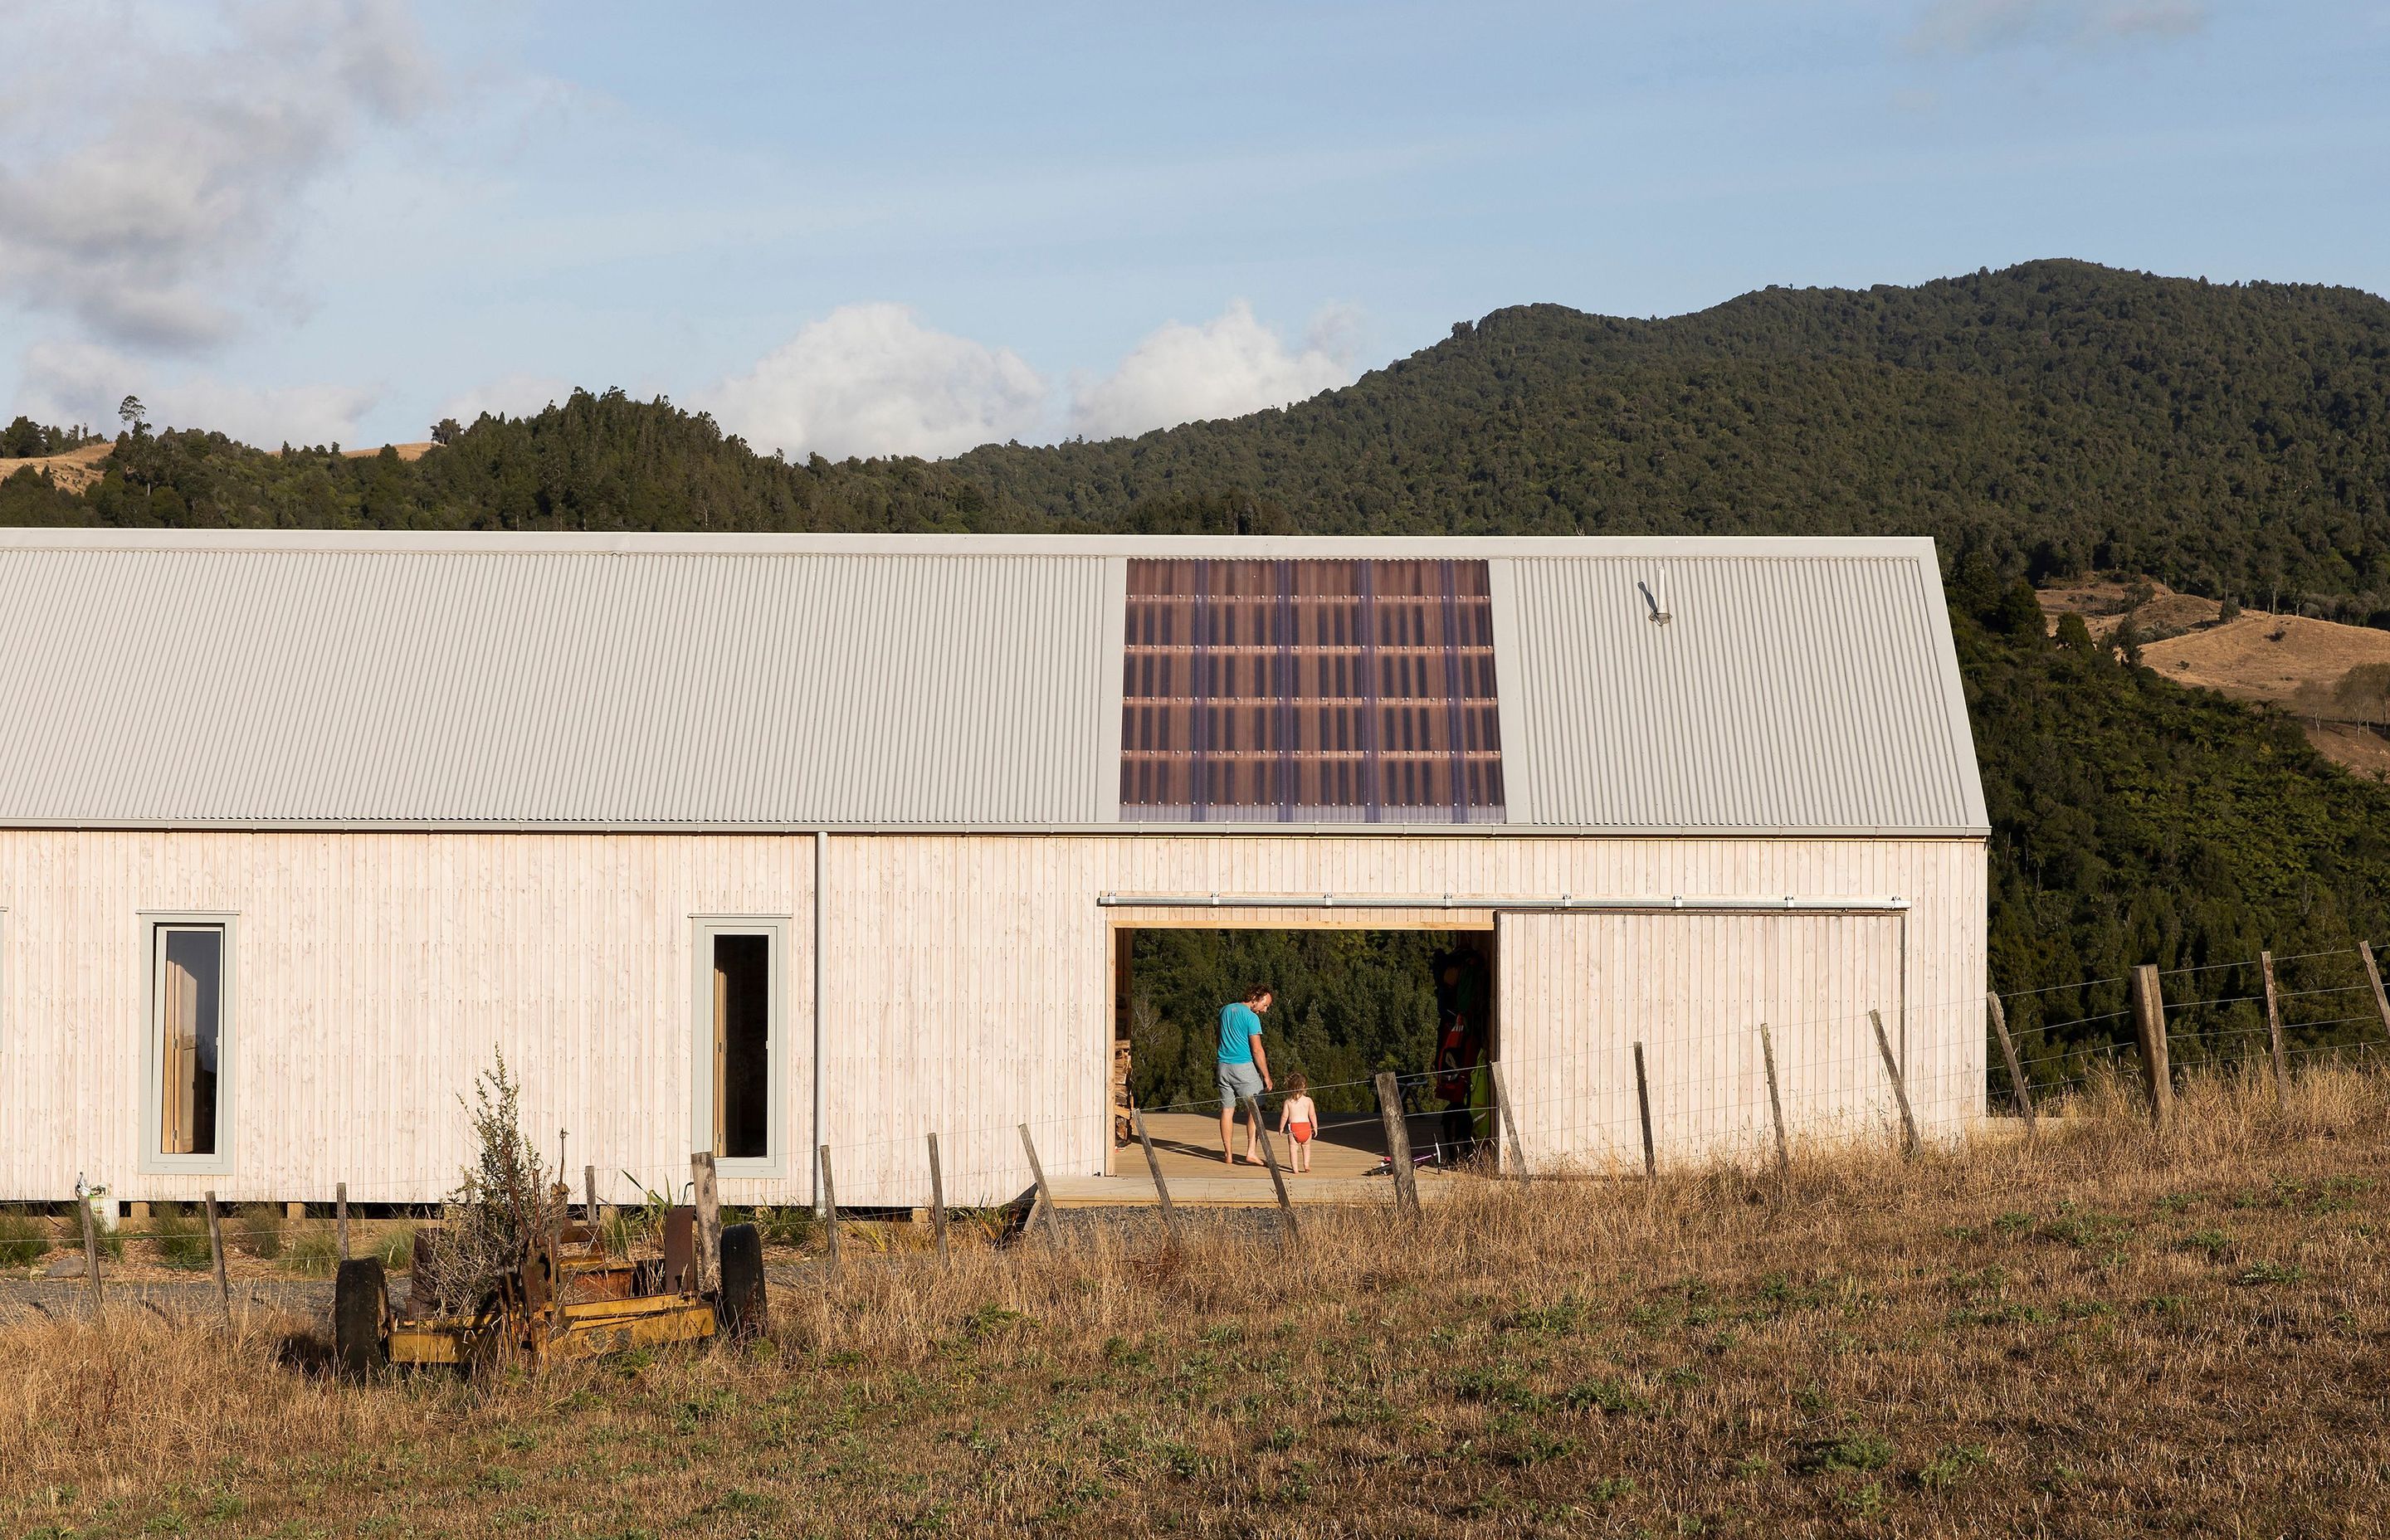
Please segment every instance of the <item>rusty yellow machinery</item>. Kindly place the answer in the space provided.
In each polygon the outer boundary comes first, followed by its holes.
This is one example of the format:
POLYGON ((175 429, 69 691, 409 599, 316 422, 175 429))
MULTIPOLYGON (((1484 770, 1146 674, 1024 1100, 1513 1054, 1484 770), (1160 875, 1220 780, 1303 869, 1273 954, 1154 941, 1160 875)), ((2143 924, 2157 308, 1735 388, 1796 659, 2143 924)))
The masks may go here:
MULTIPOLYGON (((565 1231, 554 1244, 534 1241, 521 1264, 500 1275, 468 1314, 443 1314, 411 1289, 405 1307, 392 1301, 384 1265, 373 1257, 344 1262, 338 1272, 334 1305, 335 1345, 341 1366, 352 1375, 367 1375, 390 1365, 449 1365, 474 1367, 512 1359, 572 1358, 760 1329, 765 1318, 766 1298, 759 1235, 750 1224, 727 1226, 720 1235, 718 1282, 708 1288, 698 1264, 694 1209, 679 1206, 665 1214, 662 1257, 631 1260, 606 1256, 586 1231, 565 1231), (588 1251, 572 1254, 576 1241, 588 1251)), ((418 1257, 425 1256, 430 1237, 418 1234, 418 1257)))

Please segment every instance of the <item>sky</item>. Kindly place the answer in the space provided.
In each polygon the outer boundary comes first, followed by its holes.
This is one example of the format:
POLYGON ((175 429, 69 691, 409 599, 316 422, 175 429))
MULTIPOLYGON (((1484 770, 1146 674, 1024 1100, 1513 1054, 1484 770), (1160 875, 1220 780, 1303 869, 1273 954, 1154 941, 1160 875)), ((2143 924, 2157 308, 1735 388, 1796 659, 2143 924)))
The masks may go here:
POLYGON ((2390 292, 2390 0, 1882 0, 1879 3, 1009 5, 619 5, 507 0, 4 1, 0 80, 0 415, 114 428, 119 399, 138 393, 154 425, 212 428, 261 445, 420 441, 439 418, 534 411, 577 386, 667 396, 790 456, 957 453, 981 443, 1121 435, 1308 398, 1504 305, 1548 302, 1613 314, 1678 314, 1766 286, 1901 284, 2056 255, 2178 276, 2339 284, 2390 292))

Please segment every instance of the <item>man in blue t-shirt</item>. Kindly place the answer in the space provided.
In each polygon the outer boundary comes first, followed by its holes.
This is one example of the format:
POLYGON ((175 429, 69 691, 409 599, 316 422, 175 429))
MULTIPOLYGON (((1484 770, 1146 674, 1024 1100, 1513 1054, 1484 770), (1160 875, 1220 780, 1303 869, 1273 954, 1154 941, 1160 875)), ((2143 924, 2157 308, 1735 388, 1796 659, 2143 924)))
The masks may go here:
MULTIPOLYGON (((1260 1018, 1270 1007, 1274 995, 1266 988, 1254 988, 1241 1003, 1233 1003, 1221 1008, 1216 1072, 1221 1101, 1221 1126, 1224 1161, 1234 1164, 1233 1139, 1237 1105, 1244 1097, 1257 1097, 1271 1088, 1260 1018)), ((1249 1122, 1246 1163, 1258 1163, 1259 1111, 1249 1122)))

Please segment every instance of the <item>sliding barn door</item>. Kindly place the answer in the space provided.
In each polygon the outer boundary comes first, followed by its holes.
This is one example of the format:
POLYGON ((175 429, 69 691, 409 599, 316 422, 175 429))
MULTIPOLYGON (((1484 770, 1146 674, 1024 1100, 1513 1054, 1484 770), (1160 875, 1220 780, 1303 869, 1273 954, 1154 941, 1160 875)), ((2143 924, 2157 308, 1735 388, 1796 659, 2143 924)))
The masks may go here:
POLYGON ((1880 1010, 1897 1055, 1903 1037, 1902 916, 1882 914, 1506 913, 1498 917, 1497 1009, 1505 1073, 1531 1169, 1639 1167, 1642 1156, 1633 1048, 1642 1044, 1655 1147, 1663 1162, 1764 1148, 1771 1134, 1759 1027, 1767 1023, 1774 1044, 1784 1113, 1796 1136, 1870 1132, 1895 1113, 1867 1012, 1880 1010))

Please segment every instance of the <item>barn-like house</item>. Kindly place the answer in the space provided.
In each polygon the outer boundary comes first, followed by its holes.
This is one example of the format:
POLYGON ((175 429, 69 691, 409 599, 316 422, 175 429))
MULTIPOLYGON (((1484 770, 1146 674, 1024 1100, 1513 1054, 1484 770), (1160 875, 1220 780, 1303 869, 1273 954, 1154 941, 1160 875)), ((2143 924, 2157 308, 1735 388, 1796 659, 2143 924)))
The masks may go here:
POLYGON ((458 1094, 499 1050, 523 1081, 530 1126, 567 1131, 566 1161, 666 1186, 694 1149, 716 1150, 727 1202, 811 1201, 816 1145, 832 1144, 842 1203, 923 1202, 922 1135, 941 1132, 953 1202, 1012 1197, 1027 1178, 1015 1124, 1033 1123, 1049 1170, 1089 1176, 1114 1169, 1111 1077, 1128 930, 1162 925, 1416 928, 1479 933, 1494 965, 1496 1051, 1531 1166, 1639 1161, 1632 1046, 1644 1045, 1661 1158, 1704 1153, 1766 1130, 1763 1021, 1796 1130, 1868 1126, 1892 1107, 1868 1012, 1880 1014, 1922 1125, 1951 1130, 1982 1111, 1986 820, 1933 547, 1923 540, 598 536, 0 531, 0 1199, 58 1200, 82 1177, 127 1200, 189 1199, 431 1201, 454 1185, 467 1149, 458 1094))

